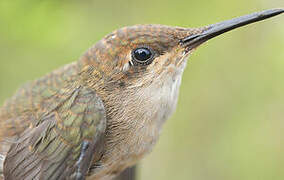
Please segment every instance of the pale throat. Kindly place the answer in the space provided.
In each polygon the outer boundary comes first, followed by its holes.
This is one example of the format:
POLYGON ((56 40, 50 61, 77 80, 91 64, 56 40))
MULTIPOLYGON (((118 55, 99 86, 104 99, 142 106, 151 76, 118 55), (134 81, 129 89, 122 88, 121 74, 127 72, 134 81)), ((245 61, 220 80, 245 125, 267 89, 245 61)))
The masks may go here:
MULTIPOLYGON (((156 140, 164 123, 172 114, 175 111, 178 99, 179 89, 181 82, 183 71, 187 65, 185 60, 179 67, 175 67, 174 71, 167 72, 167 69, 163 73, 159 74, 160 77, 153 78, 153 81, 147 86, 138 86, 135 88, 126 90, 127 92, 120 93, 120 97, 115 97, 117 100, 115 104, 116 107, 111 107, 119 110, 115 114, 111 114, 109 121, 110 127, 113 124, 121 124, 125 130, 125 128, 130 129, 130 132, 137 134, 140 139, 142 144, 141 136, 147 138, 147 139, 144 143, 149 139, 148 143, 156 140)), ((139 143, 141 142, 136 142, 132 140, 133 143, 139 143)))

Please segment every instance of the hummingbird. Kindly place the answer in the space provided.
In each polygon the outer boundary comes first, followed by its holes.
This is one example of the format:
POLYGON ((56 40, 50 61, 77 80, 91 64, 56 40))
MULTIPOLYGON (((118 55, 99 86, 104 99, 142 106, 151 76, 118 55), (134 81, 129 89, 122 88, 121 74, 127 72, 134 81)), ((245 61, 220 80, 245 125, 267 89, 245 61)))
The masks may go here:
POLYGON ((175 110, 183 72, 190 54, 203 43, 228 31, 281 14, 284 9, 272 9, 247 15, 199 28, 192 28, 174 27, 162 25, 136 25, 122 28, 112 32, 94 45, 75 62, 66 65, 38 79, 23 85, 0 109, 0 174, 6 180, 28 180, 32 179, 51 180, 63 179, 82 180, 106 180, 114 178, 127 168, 133 166, 148 153, 150 152, 157 141, 163 125, 175 110))

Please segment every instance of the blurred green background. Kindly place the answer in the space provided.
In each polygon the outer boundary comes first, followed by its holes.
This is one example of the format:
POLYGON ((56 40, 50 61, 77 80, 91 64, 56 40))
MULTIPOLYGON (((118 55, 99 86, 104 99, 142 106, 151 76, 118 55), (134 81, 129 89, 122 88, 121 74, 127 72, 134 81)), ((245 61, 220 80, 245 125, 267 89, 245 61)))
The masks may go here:
MULTIPOLYGON (((205 180, 284 180, 284 41, 284 15, 275 18, 239 29, 212 40, 198 49, 191 57, 183 78, 177 111, 165 125, 158 143, 151 154, 144 159, 139 167, 139 179, 159 180, 174 179, 205 180)), ((5 98, 10 97, 20 85, 29 80, 37 78, 65 64, 76 60, 89 47, 105 35, 113 30, 126 25, 152 23, 190 27, 198 27, 252 12, 270 8, 284 6, 284 0, 185 0, 177 0, 173 1, 159 0, 155 1, 149 0, 138 1, 120 0, 91 1, 61 0, 0 0, 0 100, 2 105, 5 98)))

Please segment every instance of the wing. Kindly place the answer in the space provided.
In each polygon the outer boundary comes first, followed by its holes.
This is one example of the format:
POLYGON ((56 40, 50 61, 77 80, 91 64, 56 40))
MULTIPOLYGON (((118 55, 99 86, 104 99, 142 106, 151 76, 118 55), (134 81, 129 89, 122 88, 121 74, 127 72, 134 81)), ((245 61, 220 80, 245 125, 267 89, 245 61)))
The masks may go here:
POLYGON ((8 150, 15 140, 19 139, 20 135, 32 124, 38 124, 44 114, 50 112, 61 104, 64 100, 64 94, 65 96, 69 93, 64 92, 66 87, 70 87, 70 84, 74 84, 77 80, 76 79, 78 76, 78 65, 75 63, 71 63, 73 64, 66 65, 58 69, 38 80, 28 83, 23 86, 15 93, 13 97, 7 100, 0 109, 0 178, 2 177, 3 169, 3 163, 8 150))
POLYGON ((21 134, 16 143, 13 144, 7 154, 4 164, 4 176, 6 180, 43 179, 83 179, 88 171, 90 165, 94 158, 99 158, 103 148, 103 141, 106 125, 106 119, 103 104, 99 97, 91 90, 86 88, 78 87, 72 92, 68 92, 63 99, 66 99, 52 111, 45 114, 38 120, 36 124, 32 124, 21 134))
POLYGON ((5 156, 4 169, 5 180, 30 179, 83 179, 88 170, 91 161, 100 158, 103 147, 103 140, 105 131, 106 123, 105 111, 101 100, 93 90, 80 86, 79 80, 75 80, 77 75, 76 64, 70 64, 38 80, 28 84, 23 87, 9 100, 4 105, 0 110, 0 174, 1 172, 1 159, 5 156))

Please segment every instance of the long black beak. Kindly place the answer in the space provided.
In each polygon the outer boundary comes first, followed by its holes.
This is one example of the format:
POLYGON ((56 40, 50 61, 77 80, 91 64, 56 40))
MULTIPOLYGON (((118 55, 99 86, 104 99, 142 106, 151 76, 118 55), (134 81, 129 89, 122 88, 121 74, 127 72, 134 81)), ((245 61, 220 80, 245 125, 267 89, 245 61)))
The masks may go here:
POLYGON ((181 43, 188 49, 186 50, 190 50, 196 47, 206 41, 219 35, 232 30, 239 27, 245 26, 245 25, 259 21, 275 16, 284 12, 284 9, 270 9, 272 10, 267 10, 243 16, 229 20, 218 23, 208 26, 207 27, 202 33, 189 36, 181 40, 181 43))

